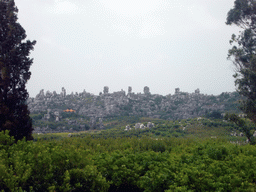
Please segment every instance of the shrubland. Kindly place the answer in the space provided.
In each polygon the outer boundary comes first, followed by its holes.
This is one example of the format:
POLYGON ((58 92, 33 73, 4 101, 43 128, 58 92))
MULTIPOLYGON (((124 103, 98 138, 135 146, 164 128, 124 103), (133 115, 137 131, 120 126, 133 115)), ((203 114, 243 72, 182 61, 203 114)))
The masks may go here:
POLYGON ((67 133, 35 135, 35 141, 28 141, 22 140, 15 143, 13 137, 8 136, 8 131, 0 133, 0 190, 5 191, 256 191, 256 185, 256 147, 244 142, 245 138, 229 136, 231 131, 239 131, 238 127, 222 120, 200 119, 190 119, 177 121, 155 120, 155 127, 150 129, 124 131, 124 126, 117 127, 106 130, 73 134, 69 138, 67 133), (173 132, 178 133, 176 137, 173 132), (236 141, 235 144, 229 141, 236 141))

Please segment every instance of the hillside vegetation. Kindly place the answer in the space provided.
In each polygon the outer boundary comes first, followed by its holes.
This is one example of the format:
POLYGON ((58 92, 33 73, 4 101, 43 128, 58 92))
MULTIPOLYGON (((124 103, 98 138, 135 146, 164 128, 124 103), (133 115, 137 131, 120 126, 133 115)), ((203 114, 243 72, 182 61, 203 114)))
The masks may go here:
POLYGON ((176 121, 171 121, 155 119, 142 118, 132 121, 131 126, 138 120, 142 123, 151 120, 156 126, 151 128, 125 130, 126 120, 120 121, 120 126, 115 119, 108 122, 114 127, 104 130, 98 130, 75 133, 71 135, 67 133, 61 133, 34 135, 35 141, 19 141, 15 144, 13 139, 1 131, 0 138, 0 154, 1 158, 0 165, 0 188, 5 191, 256 191, 256 169, 256 147, 245 143, 245 137, 231 136, 231 132, 239 132, 239 128, 232 124, 222 120, 206 119, 191 119, 176 121))

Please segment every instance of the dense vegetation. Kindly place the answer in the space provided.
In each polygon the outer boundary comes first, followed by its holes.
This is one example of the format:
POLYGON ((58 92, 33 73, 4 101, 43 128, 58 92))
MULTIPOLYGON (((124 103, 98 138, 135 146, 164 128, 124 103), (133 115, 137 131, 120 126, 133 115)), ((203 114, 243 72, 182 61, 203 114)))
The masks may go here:
POLYGON ((18 10, 13 0, 8 2, 0 1, 0 131, 5 130, 9 130, 10 134, 14 137, 16 141, 24 137, 28 140, 32 140, 32 123, 29 115, 29 111, 26 102, 28 98, 28 93, 25 87, 26 83, 30 79, 31 73, 29 70, 33 60, 28 56, 36 43, 35 41, 28 41, 24 42, 26 35, 24 28, 17 22, 17 14, 18 10))
MULTIPOLYGON (((231 132, 235 132, 239 133, 243 131, 243 130, 233 123, 223 120, 224 119, 205 118, 183 119, 184 120, 171 121, 160 119, 154 119, 147 117, 129 117, 117 117, 106 120, 104 122, 105 129, 101 130, 92 130, 82 131, 78 133, 76 132, 72 133, 73 136, 85 137, 94 133, 98 133, 91 135, 95 138, 106 138, 113 137, 111 138, 124 137, 132 137, 134 136, 139 137, 146 136, 158 138, 161 137, 169 137, 167 138, 180 137, 187 138, 194 137, 196 133, 196 138, 203 138, 206 134, 210 136, 220 136, 224 134, 229 136, 231 132), (135 124, 140 123, 145 125, 144 129, 135 129, 135 124), (148 122, 154 123, 154 128, 146 128, 148 122), (126 126, 130 126, 131 130, 125 131, 126 126)), ((40 134, 40 136, 36 135, 34 137, 35 140, 46 137, 56 138, 58 137, 62 138, 61 135, 67 135, 67 133, 58 133, 56 134, 40 134)), ((254 128, 253 126, 250 127, 252 134, 254 129, 254 128)), ((233 138, 230 135, 229 139, 233 138)), ((227 136, 224 137, 227 138, 227 136)))
POLYGON ((76 113, 64 113, 66 112, 61 113, 62 120, 56 122, 52 115, 48 120, 44 120, 43 118, 45 113, 43 112, 39 112, 37 113, 30 114, 31 119, 32 119, 34 129, 35 131, 37 127, 45 127, 47 130, 48 131, 63 132, 68 131, 79 131, 86 130, 90 129, 89 122, 90 124, 89 118, 78 114, 76 113), (82 128, 81 126, 82 124, 82 128))
MULTIPOLYGON (((256 169, 256 147, 245 143, 245 137, 238 137, 230 136, 230 132, 239 132, 239 128, 233 124, 222 120, 204 119, 191 119, 178 121, 154 120, 155 127, 135 130, 125 131, 123 126, 100 131, 90 131, 73 134, 70 138, 67 133, 34 135, 35 140, 26 142, 25 140, 14 143, 14 139, 1 131, 0 138, 0 188, 4 191, 127 191, 256 191, 256 169)), ((145 118, 145 123, 149 120, 145 118)))

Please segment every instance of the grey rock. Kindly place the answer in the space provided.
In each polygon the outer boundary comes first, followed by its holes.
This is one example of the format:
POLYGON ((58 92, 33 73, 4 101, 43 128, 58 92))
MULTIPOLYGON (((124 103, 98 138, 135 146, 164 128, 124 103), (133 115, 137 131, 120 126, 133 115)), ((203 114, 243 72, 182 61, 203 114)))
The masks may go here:
MULTIPOLYGON (((130 86, 128 89, 128 94, 126 95, 124 90, 112 93, 109 93, 109 89, 106 85, 103 90, 104 94, 98 96, 85 92, 85 90, 81 93, 66 95, 66 90, 62 87, 62 92, 58 95, 55 90, 52 94, 48 90, 45 96, 43 88, 35 98, 29 98, 27 101, 29 109, 31 113, 40 112, 44 112, 50 109, 54 112, 57 111, 61 114, 64 104, 69 109, 76 110, 74 111, 80 115, 91 117, 99 117, 104 118, 110 116, 122 116, 126 115, 133 116, 145 116, 155 118, 162 118, 171 120, 193 118, 203 116, 214 111, 218 111, 224 113, 231 108, 226 109, 225 104, 230 100, 234 103, 235 100, 238 100, 238 96, 234 93, 222 93, 222 95, 214 96, 201 94, 197 91, 193 93, 180 92, 179 88, 175 88, 175 95, 170 94, 165 96, 154 94, 150 94, 148 86, 144 87, 144 94, 137 93, 137 94, 131 92, 132 90, 130 86)), ((46 113, 50 115, 54 115, 54 119, 58 115, 50 113, 46 113)), ((236 104, 234 104, 234 110, 236 108, 236 104)), ((94 124, 96 125, 96 120, 94 124)))

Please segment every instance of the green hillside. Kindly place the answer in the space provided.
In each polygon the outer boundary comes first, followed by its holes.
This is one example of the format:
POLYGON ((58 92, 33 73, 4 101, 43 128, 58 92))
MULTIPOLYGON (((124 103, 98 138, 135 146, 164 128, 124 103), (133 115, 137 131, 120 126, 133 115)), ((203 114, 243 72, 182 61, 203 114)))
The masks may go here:
POLYGON ((110 127, 105 130, 94 130, 75 133, 58 133, 34 135, 34 141, 19 141, 15 144, 9 136, 0 133, 0 154, 1 158, 0 165, 0 190, 5 191, 121 191, 133 191, 137 192, 144 191, 229 191, 256 191, 256 185, 256 151, 256 147, 245 143, 246 138, 238 136, 231 136, 231 132, 240 132, 239 128, 228 122, 221 120, 202 118, 189 119, 177 121, 143 118, 132 119, 124 118, 120 120, 114 119, 105 122, 110 127), (150 121, 156 125, 151 128, 124 130, 128 122, 132 128, 135 122, 145 123, 150 121))

